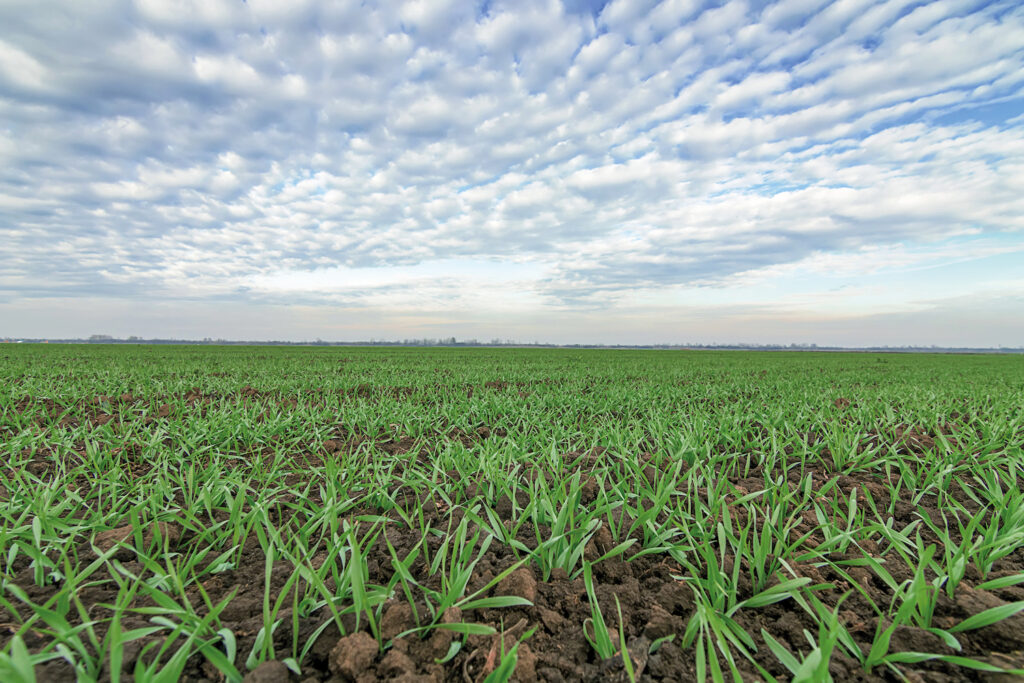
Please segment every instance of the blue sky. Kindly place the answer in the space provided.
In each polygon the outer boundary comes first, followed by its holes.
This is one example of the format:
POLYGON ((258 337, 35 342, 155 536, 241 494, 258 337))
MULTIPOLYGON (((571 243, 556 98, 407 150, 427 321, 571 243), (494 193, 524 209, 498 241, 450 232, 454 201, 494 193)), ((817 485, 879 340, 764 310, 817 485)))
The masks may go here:
POLYGON ((107 0, 45 4, 14 0, 0 7, 0 336, 87 336, 91 334, 268 339, 368 339, 446 336, 596 343, 705 342, 797 342, 827 344, 1024 345, 1024 14, 1018 2, 817 0, 699 2, 650 0, 333 2, 258 0, 107 0))

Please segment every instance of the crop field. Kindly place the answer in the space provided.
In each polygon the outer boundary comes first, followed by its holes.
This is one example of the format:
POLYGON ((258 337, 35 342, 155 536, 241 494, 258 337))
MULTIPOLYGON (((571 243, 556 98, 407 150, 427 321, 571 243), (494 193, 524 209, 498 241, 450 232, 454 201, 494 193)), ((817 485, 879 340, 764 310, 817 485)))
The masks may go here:
POLYGON ((11 345, 0 349, 0 680, 277 681, 755 681, 1011 681, 1024 670, 1024 357, 976 356, 565 350, 11 345))

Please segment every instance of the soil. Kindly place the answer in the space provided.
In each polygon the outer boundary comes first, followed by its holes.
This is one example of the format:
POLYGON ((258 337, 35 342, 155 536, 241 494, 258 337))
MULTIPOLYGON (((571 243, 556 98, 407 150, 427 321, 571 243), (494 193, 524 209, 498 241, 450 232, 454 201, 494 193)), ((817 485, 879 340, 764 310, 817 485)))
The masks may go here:
MULTIPOLYGON (((623 659, 628 653, 637 681, 696 681, 693 647, 683 650, 678 644, 695 609, 693 591, 677 577, 687 573, 664 553, 642 554, 637 542, 621 556, 599 562, 594 569, 595 592, 605 618, 615 631, 619 656, 601 661, 583 631, 592 613, 583 579, 557 569, 545 580, 536 564, 520 565, 489 593, 520 596, 532 606, 461 611, 453 607, 440 616, 440 623, 475 622, 495 627, 497 635, 469 635, 454 656, 445 660, 460 635, 447 630, 401 635, 418 626, 410 604, 397 600, 384 604, 378 616, 382 648, 366 623, 348 614, 343 635, 333 623, 319 634, 298 676, 278 662, 266 662, 246 675, 246 681, 270 683, 280 681, 377 681, 479 683, 499 664, 502 653, 521 641, 514 681, 626 681, 623 659)), ((864 593, 879 605, 889 605, 893 592, 877 575, 854 561, 868 553, 879 558, 885 550, 871 540, 847 553, 830 553, 830 563, 793 563, 796 575, 811 578, 817 598, 830 609, 839 607, 839 619, 866 653, 881 622, 864 593)), ((888 510, 897 530, 924 518, 942 519, 934 493, 925 493, 916 506, 909 495, 891 499, 878 473, 844 474, 825 457, 817 470, 766 473, 756 468, 729 477, 736 498, 763 488, 766 474, 785 477, 794 484, 810 473, 822 500, 836 496, 846 502, 855 491, 861 505, 869 498, 879 510, 888 510)), ((236 568, 213 575, 202 584, 211 604, 236 593, 221 616, 221 624, 235 633, 240 671, 263 622, 265 557, 254 535, 248 538, 236 568)), ((893 634, 889 651, 959 654, 1006 667, 1024 667, 1024 612, 992 626, 958 634, 963 650, 954 653, 935 635, 923 629, 900 626, 893 634)), ((805 630, 816 634, 816 622, 792 599, 766 606, 738 611, 733 618, 755 640, 759 665, 782 681, 789 675, 763 642, 762 628, 792 652, 808 652, 805 630)), ((1024 573, 1024 550, 1020 549, 997 561, 984 579, 971 565, 952 598, 941 593, 932 623, 946 628, 987 609, 1024 599, 1024 584, 986 591, 976 588, 983 580, 1024 573)), ((947 681, 1008 679, 933 660, 865 673, 856 661, 836 653, 829 668, 835 679, 847 681, 947 681)), ((98 533, 92 543, 101 552, 138 533, 147 547, 164 543, 169 550, 185 547, 196 534, 165 523, 137 530, 129 524, 98 533)), ((322 444, 325 454, 351 451, 367 443, 388 455, 407 455, 424 445, 409 437, 354 434, 340 429, 322 444)), ((893 432, 869 434, 862 447, 886 445, 911 458, 925 454, 940 436, 901 426, 893 432)), ((596 499, 603 481, 591 473, 608 452, 599 448, 565 453, 563 463, 581 472, 584 505, 596 499)), ((473 592, 519 561, 511 549, 495 541, 476 566, 468 591, 473 592)), ((88 419, 97 428, 122 419, 143 400, 128 394, 117 397, 98 396, 89 403, 88 419)), ((117 592, 111 582, 82 586, 79 597, 94 619, 106 616, 117 592)), ((480 425, 470 431, 456 428, 438 431, 437 438, 468 445, 509 435, 505 425, 480 425)), ((195 411, 212 402, 229 399, 193 392, 179 400, 160 398, 143 402, 157 407, 156 420, 169 419, 183 402, 195 411)), ((385 543, 375 543, 368 552, 369 583, 385 585, 393 578, 391 556, 385 543)), ((383 531, 400 557, 407 557, 421 537, 396 520, 383 531)), ((35 585, 32 567, 21 566, 11 578, 36 603, 44 603, 58 587, 35 585)), ((810 549, 823 543, 812 509, 806 509, 791 534, 810 549)), ((424 515, 434 528, 446 528, 451 519, 462 519, 462 508, 425 500, 424 515)), ((603 525, 591 539, 584 556, 592 561, 621 541, 603 525)), ((183 681, 220 681, 220 675, 200 656, 190 659, 183 681)), ((298 642, 307 642, 331 616, 323 611, 299 618, 298 642)), ((39 681, 75 680, 74 672, 59 659, 37 669, 39 681)), ((45 480, 56 466, 53 454, 41 449, 26 469, 45 480)), ((655 482, 668 462, 653 451, 636 455, 645 462, 644 477, 655 482)), ((293 639, 291 611, 285 606, 282 625, 274 634, 275 646, 285 652, 293 639)), ((353 396, 408 396, 404 388, 358 386, 353 396)), ((45 421, 73 426, 64 407, 43 401, 45 421)), ((524 501, 502 498, 492 504, 498 519, 509 520, 524 501)), ((271 573, 271 595, 279 594, 291 569, 283 562, 276 562, 271 573)), ((409 570, 426 587, 441 588, 421 558, 409 570)), ((955 482, 949 491, 966 509, 990 516, 955 482)), ((145 569, 126 547, 116 555, 126 571, 145 576, 145 569)), ((148 641, 142 638, 126 650, 123 669, 130 672, 148 641)), ((490 382, 466 391, 521 391, 525 387, 507 382, 490 382)), ((50 643, 47 634, 32 629, 24 637, 31 652, 50 643)), ((763 679, 755 667, 739 656, 736 662, 744 682, 763 679)), ((279 401, 247 386, 229 400, 279 401)), ((896 583, 912 578, 909 569, 896 560, 885 563, 896 583)), ((323 455, 312 451, 296 455, 296 477, 323 455)), ((738 599, 750 597, 754 590, 746 568, 741 566, 738 599)), ((122 629, 142 628, 151 625, 144 615, 126 615, 122 629)), ((536 530, 526 523, 516 537, 530 548, 536 545, 536 530)), ((346 514, 354 524, 359 516, 389 514, 365 505, 346 514)), ((92 545, 86 541, 78 548, 78 557, 95 557, 92 545)), ((938 541, 921 523, 917 527, 925 544, 938 541)), ((7 642, 15 626, 1 624, 0 644, 7 642)), ((135 474, 142 476, 147 463, 129 457, 135 474)), ((837 398, 833 407, 847 412, 852 402, 837 398)), ((743 524, 746 511, 737 505, 734 512, 743 524)), ((196 590, 193 604, 201 608, 203 598, 196 590)), ((21 408, 37 403, 27 398, 21 408)), ((26 618, 24 606, 13 604, 26 618)))

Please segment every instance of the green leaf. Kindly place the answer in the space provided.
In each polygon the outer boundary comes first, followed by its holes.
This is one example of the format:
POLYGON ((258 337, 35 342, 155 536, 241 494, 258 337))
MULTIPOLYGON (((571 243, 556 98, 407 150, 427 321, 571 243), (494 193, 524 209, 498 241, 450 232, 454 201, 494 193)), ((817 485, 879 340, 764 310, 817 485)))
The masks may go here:
POLYGON ((672 642, 677 636, 677 634, 673 634, 661 637, 652 642, 648 650, 648 654, 652 654, 656 652, 660 647, 666 643, 672 642))
POLYGON ((792 674, 796 674, 800 669, 800 662, 782 645, 764 629, 762 627, 761 632, 762 636, 769 649, 776 657, 792 674))
POLYGON ((636 538, 632 538, 617 545, 594 561, 593 564, 596 564, 608 559, 621 555, 622 553, 636 542, 636 538))
POLYGON ((1013 575, 990 580, 980 584, 975 588, 978 590, 993 590, 1024 583, 1024 573, 1013 575))
POLYGON ((954 650, 959 652, 962 648, 960 643, 952 634, 945 630, 937 628, 926 628, 925 630, 941 638, 947 646, 954 650))
POLYGON ((953 633, 980 628, 999 622, 1012 616, 1024 610, 1024 601, 1015 602, 987 609, 980 613, 971 616, 949 629, 949 632, 953 633))
POLYGON ((468 635, 490 635, 498 632, 492 627, 484 624, 468 623, 459 623, 449 624, 443 623, 434 625, 432 628, 451 631, 468 635))
POLYGON ((503 656, 499 666, 486 677, 483 683, 507 683, 510 679, 514 671, 518 661, 518 642, 510 651, 503 656))
POLYGON ((704 642, 704 637, 699 637, 696 642, 696 681, 706 681, 707 661, 704 642))
POLYGON ((453 640, 445 656, 439 659, 435 659, 435 663, 440 664, 445 664, 456 656, 461 649, 463 641, 461 640, 453 640))
POLYGON ((504 607, 527 606, 533 606, 532 602, 520 596, 493 596, 495 597, 482 598, 458 604, 462 610, 477 609, 484 609, 504 607))
POLYGON ((892 635, 897 625, 893 624, 877 635, 871 647, 865 662, 866 667, 870 669, 876 664, 881 662, 888 652, 892 635))
POLYGON ((36 680, 31 659, 26 646, 20 635, 15 635, 10 642, 11 649, 9 662, 14 674, 17 676, 17 683, 35 683, 36 680))
POLYGON ((730 615, 741 607, 760 607, 779 602, 792 597, 793 593, 802 587, 808 585, 812 580, 807 577, 801 577, 786 581, 768 588, 756 595, 740 603, 730 610, 730 615))
POLYGON ((1024 676, 1024 669, 1005 669, 983 661, 965 657, 952 655, 939 655, 927 653, 911 652, 902 652, 889 655, 885 658, 885 662, 896 663, 919 663, 925 661, 940 661, 975 670, 993 673, 1004 673, 1016 676, 1024 676))
POLYGON ((793 683, 817 683, 822 680, 819 674, 819 667, 822 661, 822 654, 820 648, 814 648, 803 661, 798 669, 794 674, 793 683))
POLYGON ((107 638, 110 645, 110 653, 109 657, 110 667, 110 675, 113 683, 119 683, 121 674, 123 654, 123 644, 120 619, 120 614, 117 614, 112 620, 108 629, 107 638))

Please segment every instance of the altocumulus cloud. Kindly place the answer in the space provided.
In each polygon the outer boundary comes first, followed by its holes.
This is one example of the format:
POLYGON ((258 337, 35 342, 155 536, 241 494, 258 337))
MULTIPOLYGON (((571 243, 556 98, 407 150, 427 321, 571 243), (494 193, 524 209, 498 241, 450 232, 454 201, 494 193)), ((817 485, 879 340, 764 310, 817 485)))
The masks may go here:
MULTIPOLYGON (((735 321, 829 319, 905 312, 974 310, 994 300, 993 317, 1020 300, 1024 210, 1024 8, 1018 2, 822 0, 704 3, 687 0, 465 2, 442 0, 378 3, 257 0, 155 0, 43 3, 11 0, 0 5, 0 305, 20 325, 83 301, 107 311, 159 301, 196 302, 226 310, 301 303, 312 331, 318 311, 364 311, 360 330, 373 330, 372 310, 390 321, 377 331, 403 337, 441 323, 467 333, 513 334, 518 324, 535 333, 551 315, 577 326, 552 340, 626 341, 602 326, 617 315, 659 339, 700 338, 700 327, 661 325, 668 314, 720 320, 718 333, 757 337, 735 321), (897 294, 880 294, 886 280, 902 283, 897 294)), ((991 343, 1012 343, 1020 328, 992 329, 991 343)), ((252 336, 285 337, 288 332, 253 329, 252 336)))

